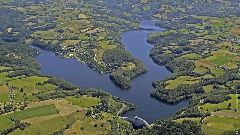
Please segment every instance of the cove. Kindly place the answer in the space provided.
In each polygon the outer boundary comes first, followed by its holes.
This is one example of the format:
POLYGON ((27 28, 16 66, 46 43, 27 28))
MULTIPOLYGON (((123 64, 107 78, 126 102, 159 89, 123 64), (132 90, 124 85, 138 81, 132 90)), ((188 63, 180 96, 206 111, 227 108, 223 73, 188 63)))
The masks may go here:
POLYGON ((102 89, 122 99, 135 104, 137 108, 123 114, 124 117, 131 117, 138 116, 143 119, 150 123, 154 122, 156 120, 160 119, 167 118, 173 115, 180 109, 189 105, 187 100, 175 105, 171 105, 165 104, 149 96, 153 89, 152 84, 153 81, 160 80, 170 76, 172 74, 164 66, 160 66, 154 63, 149 56, 150 50, 153 46, 149 44, 146 41, 148 33, 155 31, 162 31, 162 29, 155 26, 153 22, 148 21, 144 20, 141 24, 142 30, 134 30, 126 32, 121 35, 122 41, 128 51, 137 58, 141 60, 144 64, 148 71, 147 73, 137 77, 132 82, 131 88, 127 90, 123 90, 113 84, 113 82, 109 79, 109 75, 105 74, 101 74, 95 71, 90 68, 85 64, 79 62, 75 59, 60 58, 50 51, 40 50, 41 53, 36 57, 37 62, 41 65, 41 73, 45 75, 50 75, 58 77, 77 85, 84 89, 87 88, 97 88, 102 89))

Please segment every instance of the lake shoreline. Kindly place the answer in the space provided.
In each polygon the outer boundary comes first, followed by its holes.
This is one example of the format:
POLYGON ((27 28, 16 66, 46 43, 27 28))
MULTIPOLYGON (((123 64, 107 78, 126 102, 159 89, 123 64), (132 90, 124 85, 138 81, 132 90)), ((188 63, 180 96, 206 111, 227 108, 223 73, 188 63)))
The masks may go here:
MULTIPOLYGON (((153 123, 155 120, 168 118, 174 115, 180 109, 188 106, 188 102, 187 100, 175 105, 169 105, 159 101, 149 95, 153 89, 152 82, 154 81, 163 79, 170 76, 172 74, 164 66, 160 66, 153 62, 149 55, 149 51, 153 46, 147 43, 146 40, 148 33, 153 31, 141 30, 134 30, 132 31, 124 32, 121 36, 121 41, 127 51, 128 51, 135 57, 142 61, 147 68, 148 72, 135 77, 132 81, 131 89, 123 90, 116 86, 110 79, 108 74, 102 74, 98 72, 93 70, 86 64, 82 63, 77 60, 73 58, 61 58, 58 56, 56 56, 54 52, 42 50, 40 54, 35 58, 41 67, 41 73, 44 75, 49 75, 59 77, 74 84, 79 86, 83 89, 92 88, 96 88, 101 89, 128 102, 133 103, 137 108, 125 111, 120 115, 123 117, 127 117, 138 116, 145 120, 149 123, 153 123)), ((146 28, 152 27, 155 28, 154 23, 146 21, 141 24, 141 27, 146 26, 146 28)), ((163 29, 159 28, 157 29, 160 31, 163 29)))

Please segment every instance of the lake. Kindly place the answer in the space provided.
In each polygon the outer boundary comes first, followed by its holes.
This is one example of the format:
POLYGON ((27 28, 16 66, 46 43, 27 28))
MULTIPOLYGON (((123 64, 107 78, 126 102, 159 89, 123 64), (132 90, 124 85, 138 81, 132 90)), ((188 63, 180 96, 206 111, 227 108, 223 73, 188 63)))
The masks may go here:
POLYGON ((137 77, 132 82, 132 87, 127 90, 123 90, 113 84, 113 82, 109 79, 109 75, 105 74, 101 74, 93 70, 86 65, 79 62, 75 59, 60 58, 50 51, 40 50, 42 52, 35 58, 41 66, 41 73, 45 75, 50 75, 59 77, 65 80, 77 85, 81 88, 99 88, 104 90, 122 99, 135 104, 137 108, 122 115, 125 117, 131 117, 138 116, 143 119, 150 123, 156 120, 169 117, 174 115, 178 110, 184 107, 188 106, 188 100, 184 101, 176 105, 165 104, 149 96, 153 89, 152 84, 153 81, 160 80, 170 76, 172 74, 164 66, 160 66, 154 63, 149 56, 150 50, 153 46, 146 42, 147 36, 149 32, 156 31, 162 31, 163 29, 156 27, 153 22, 147 21, 146 20, 141 23, 142 30, 135 30, 126 32, 121 35, 123 44, 128 51, 137 58, 141 60, 144 64, 148 71, 147 73, 137 77))

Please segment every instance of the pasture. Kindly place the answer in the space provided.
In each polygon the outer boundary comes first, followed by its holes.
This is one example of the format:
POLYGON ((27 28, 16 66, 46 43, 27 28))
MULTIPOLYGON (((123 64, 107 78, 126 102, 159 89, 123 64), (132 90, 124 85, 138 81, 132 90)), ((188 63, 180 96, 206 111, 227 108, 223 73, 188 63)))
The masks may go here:
POLYGON ((237 94, 231 94, 230 97, 231 95, 231 99, 228 100, 221 103, 215 104, 205 103, 207 104, 202 105, 199 107, 200 111, 209 112, 213 112, 221 110, 225 110, 234 111, 237 109, 238 109, 239 105, 239 101, 238 96, 237 94))
POLYGON ((221 117, 215 116, 209 116, 211 117, 207 117, 204 121, 204 124, 202 126, 203 132, 207 135, 217 135, 222 134, 226 131, 229 131, 234 130, 240 127, 240 119, 238 118, 221 117))
POLYGON ((101 99, 93 97, 83 96, 79 97, 67 97, 66 99, 72 103, 74 105, 80 106, 82 108, 87 108, 92 107, 98 105, 101 101, 101 99))
POLYGON ((188 76, 180 76, 175 79, 173 80, 168 80, 166 83, 166 89, 170 89, 170 90, 178 87, 179 85, 183 84, 192 85, 190 84, 195 84, 199 82, 199 78, 196 78, 188 76))
POLYGON ((47 115, 56 114, 57 112, 57 111, 54 105, 45 105, 47 106, 42 106, 31 108, 26 109, 22 111, 16 111, 16 112, 4 115, 0 115, 0 131, 10 127, 13 123, 14 122, 9 119, 12 118, 19 120, 23 120, 35 117, 45 116, 47 115))

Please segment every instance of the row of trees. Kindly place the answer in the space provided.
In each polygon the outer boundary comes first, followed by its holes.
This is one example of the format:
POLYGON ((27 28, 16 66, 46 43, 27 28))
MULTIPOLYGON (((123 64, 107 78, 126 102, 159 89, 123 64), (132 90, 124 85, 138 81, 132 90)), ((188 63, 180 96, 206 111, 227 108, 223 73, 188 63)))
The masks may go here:
POLYGON ((20 122, 20 120, 15 119, 11 118, 11 119, 14 123, 11 127, 2 131, 0 131, 0 133, 1 135, 5 135, 9 134, 15 130, 18 129, 23 130, 29 126, 30 126, 30 124, 26 122, 20 122))

